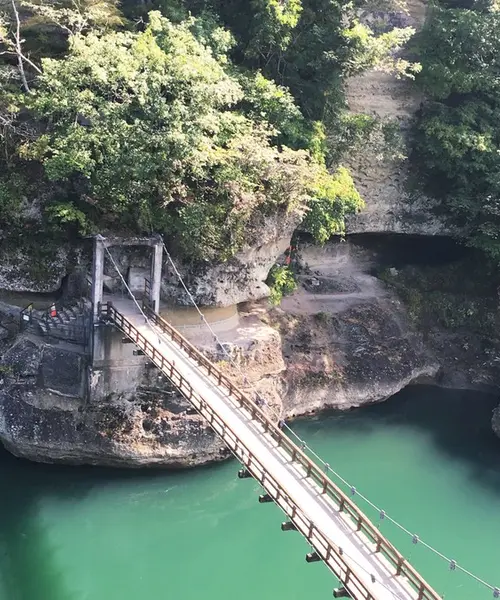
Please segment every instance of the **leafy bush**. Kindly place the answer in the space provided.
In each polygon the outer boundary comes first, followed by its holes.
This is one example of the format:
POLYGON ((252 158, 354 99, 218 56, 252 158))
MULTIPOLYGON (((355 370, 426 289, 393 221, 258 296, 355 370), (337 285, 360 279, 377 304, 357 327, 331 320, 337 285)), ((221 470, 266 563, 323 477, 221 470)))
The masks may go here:
POLYGON ((311 233, 318 242, 325 243, 332 235, 345 233, 345 216, 350 213, 358 212, 365 204, 356 189, 353 180, 346 168, 340 167, 334 177, 318 179, 314 190, 316 195, 310 204, 310 208, 303 223, 304 228, 311 233))
POLYGON ((275 265, 271 270, 268 277, 267 283, 271 291, 269 299, 270 303, 274 305, 279 305, 283 297, 283 296, 291 294, 297 289, 297 283, 293 271, 287 266, 281 266, 275 265))

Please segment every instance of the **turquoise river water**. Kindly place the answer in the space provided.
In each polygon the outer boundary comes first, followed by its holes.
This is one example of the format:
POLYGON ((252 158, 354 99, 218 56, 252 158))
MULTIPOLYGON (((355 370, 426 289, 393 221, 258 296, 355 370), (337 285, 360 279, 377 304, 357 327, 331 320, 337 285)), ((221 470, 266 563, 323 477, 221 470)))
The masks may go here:
MULTIPOLYGON (((87 468, 54 467, 30 464, 0 452, 0 477, 3 484, 0 499, 0 600, 302 600, 330 599, 336 582, 322 563, 306 564, 304 556, 310 549, 297 533, 279 531, 283 516, 274 505, 257 503, 258 486, 251 480, 238 480, 235 461, 197 470, 173 473, 157 471, 129 472, 87 468)), ((342 414, 329 414, 295 423, 294 428, 346 479, 407 528, 491 584, 500 586, 500 442, 490 431, 491 412, 498 398, 471 392, 455 392, 417 386, 404 391, 385 403, 342 414)), ((381 530, 403 551, 447 600, 476 600, 492 598, 494 593, 450 566, 384 520, 381 530)), ((359 503, 377 521, 378 513, 359 503)))

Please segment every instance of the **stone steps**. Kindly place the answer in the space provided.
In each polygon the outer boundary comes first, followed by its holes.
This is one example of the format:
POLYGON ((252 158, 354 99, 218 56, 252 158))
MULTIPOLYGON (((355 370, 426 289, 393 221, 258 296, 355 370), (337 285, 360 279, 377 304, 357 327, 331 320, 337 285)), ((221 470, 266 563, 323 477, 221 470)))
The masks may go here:
POLYGON ((31 323, 27 324, 25 329, 37 335, 50 336, 60 339, 75 340, 83 340, 88 323, 89 310, 91 305, 88 301, 70 305, 57 307, 57 311, 55 316, 50 316, 50 311, 33 311, 31 323))

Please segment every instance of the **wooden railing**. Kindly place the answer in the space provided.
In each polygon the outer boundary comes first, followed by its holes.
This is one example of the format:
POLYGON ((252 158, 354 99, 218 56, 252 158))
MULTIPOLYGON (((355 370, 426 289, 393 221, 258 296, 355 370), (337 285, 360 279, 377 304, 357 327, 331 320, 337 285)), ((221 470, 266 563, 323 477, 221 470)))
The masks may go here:
MULTIPOLYGON (((221 437, 254 477, 266 490, 276 504, 280 506, 322 559, 340 580, 353 599, 374 600, 372 596, 356 573, 342 549, 331 542, 295 504, 281 484, 272 477, 231 429, 211 408, 171 362, 120 313, 109 303, 101 308, 103 318, 111 321, 141 349, 195 407, 221 437)), ((349 516, 358 531, 363 533, 374 546, 374 551, 380 553, 394 567, 394 575, 404 577, 415 592, 415 600, 441 600, 441 596, 435 591, 380 532, 370 520, 334 482, 330 480, 317 464, 313 461, 277 427, 273 421, 224 374, 174 328, 157 314, 147 309, 149 319, 173 340, 199 367, 204 369, 209 378, 221 388, 225 388, 230 396, 251 415, 252 419, 262 425, 264 433, 272 437, 277 443, 304 471, 336 505, 340 511, 349 516)))

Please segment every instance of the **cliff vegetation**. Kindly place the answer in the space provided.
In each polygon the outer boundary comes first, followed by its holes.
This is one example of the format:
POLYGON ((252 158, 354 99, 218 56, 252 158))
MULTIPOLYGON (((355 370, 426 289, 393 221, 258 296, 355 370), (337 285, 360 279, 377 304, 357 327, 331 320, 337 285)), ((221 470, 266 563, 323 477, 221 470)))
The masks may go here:
POLYGON ((304 225, 320 242, 344 230, 344 218, 364 205, 348 171, 340 164, 340 152, 359 136, 362 126, 347 116, 341 83, 346 76, 374 67, 413 77, 418 65, 401 60, 395 51, 415 33, 408 27, 375 32, 357 20, 356 5, 328 0, 179 1, 56 0, 0 0, 1 87, 0 96, 0 232, 4 243, 18 243, 29 231, 31 239, 73 239, 96 231, 163 232, 186 259, 227 260, 241 248, 256 216, 292 211, 305 217, 304 225))
POLYGON ((485 0, 450 1, 431 5, 426 26, 420 34, 415 47, 422 65, 422 71, 416 79, 428 98, 421 108, 415 132, 414 160, 419 170, 419 180, 423 183, 424 191, 438 199, 441 213, 457 226, 462 238, 472 245, 483 250, 497 262, 500 258, 499 216, 500 178, 500 98, 499 94, 500 40, 500 15, 496 2, 485 0))

